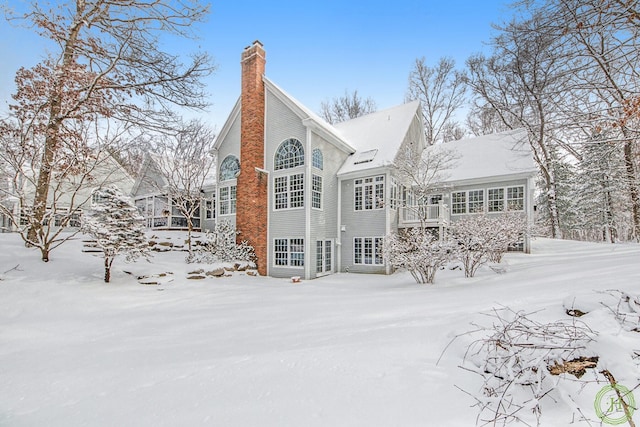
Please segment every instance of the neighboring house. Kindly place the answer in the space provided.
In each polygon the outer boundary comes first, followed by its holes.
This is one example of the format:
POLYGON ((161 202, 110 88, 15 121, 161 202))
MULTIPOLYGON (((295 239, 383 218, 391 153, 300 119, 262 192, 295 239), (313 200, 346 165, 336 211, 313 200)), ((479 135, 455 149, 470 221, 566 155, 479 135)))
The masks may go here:
MULTIPOLYGON (((419 102, 413 102, 334 125, 329 124, 285 92, 264 76, 266 59, 262 44, 257 41, 243 51, 242 58, 242 93, 216 140, 217 161, 217 185, 206 191, 219 221, 229 220, 256 251, 259 274, 280 277, 299 276, 308 279, 335 272, 390 273, 392 268, 386 263, 381 250, 384 236, 403 227, 416 226, 415 220, 405 208, 411 193, 395 184, 393 164, 398 154, 409 149, 421 154, 426 146, 419 102)), ((509 209, 519 211, 531 219, 533 215, 533 179, 537 171, 526 143, 516 147, 524 134, 515 131, 445 144, 459 152, 460 160, 449 176, 447 192, 432 196, 428 225, 439 229, 441 235, 451 222, 472 213, 484 212, 494 214, 509 209)), ((527 241, 522 249, 529 251, 527 241)))
MULTIPOLYGON (((166 175, 163 171, 170 170, 173 166, 167 158, 153 153, 146 153, 137 178, 131 192, 136 206, 141 214, 145 218, 147 228, 169 230, 183 230, 187 228, 187 219, 174 204, 166 175)), ((215 227, 215 199, 210 196, 204 200, 203 205, 192 219, 193 228, 197 230, 215 227)), ((215 195, 215 179, 206 179, 204 187, 199 191, 203 194, 215 195)))
MULTIPOLYGON (((124 194, 129 194, 134 184, 134 180, 118 162, 108 152, 102 151, 89 165, 89 169, 84 172, 68 175, 62 180, 55 180, 51 183, 47 207, 48 212, 52 213, 53 228, 58 227, 62 217, 71 216, 67 226, 71 230, 77 230, 80 226, 80 217, 83 208, 91 203, 92 192, 94 188, 103 186, 116 185, 124 194)), ((16 189, 13 182, 5 178, 0 186, 0 203, 11 213, 14 218, 19 218, 21 213, 20 198, 32 204, 35 194, 34 179, 24 175, 17 184, 23 188, 16 189)), ((11 222, 11 217, 0 211, 0 231, 16 231, 17 225, 11 222)), ((21 219, 22 225, 27 225, 21 219)))

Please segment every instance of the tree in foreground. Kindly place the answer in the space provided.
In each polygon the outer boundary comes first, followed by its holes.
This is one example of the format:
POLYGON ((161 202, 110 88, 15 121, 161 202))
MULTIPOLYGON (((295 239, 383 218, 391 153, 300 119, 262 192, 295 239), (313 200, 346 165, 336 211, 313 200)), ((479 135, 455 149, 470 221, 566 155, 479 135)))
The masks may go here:
POLYGON ((436 272, 454 258, 456 246, 451 240, 441 241, 431 232, 425 228, 416 227, 407 231, 388 235, 384 240, 383 252, 385 257, 394 268, 403 268, 410 272, 418 284, 434 284, 436 272))
POLYGON ((345 92, 344 96, 334 98, 330 101, 323 101, 321 104, 321 109, 320 113, 321 117, 331 124, 334 124, 352 119, 375 112, 377 108, 373 98, 362 99, 358 94, 357 89, 351 93, 345 92))
POLYGON ((130 199, 114 186, 94 190, 92 208, 84 213, 82 217, 82 231, 96 239, 97 245, 103 250, 105 271, 104 278, 105 283, 110 283, 111 267, 116 257, 121 254, 125 255, 127 261, 132 261, 142 256, 148 256, 149 246, 144 233, 144 219, 130 199))
POLYGON ((104 128, 104 121, 132 124, 139 128, 163 131, 172 126, 176 115, 172 108, 201 108, 206 106, 202 80, 214 70, 207 53, 195 53, 187 62, 177 54, 162 49, 171 38, 193 38, 194 25, 203 21, 208 9, 197 1, 133 0, 125 2, 101 0, 68 0, 61 2, 32 2, 29 11, 23 15, 9 17, 14 21, 21 20, 50 42, 48 56, 33 68, 21 68, 16 75, 17 92, 14 96, 15 103, 10 106, 12 117, 6 125, 18 130, 16 141, 26 149, 41 154, 28 167, 37 172, 34 183, 35 191, 31 202, 22 208, 30 213, 26 244, 40 247, 48 236, 41 230, 46 224, 51 185, 60 169, 77 162, 75 155, 92 144, 76 129, 85 129, 88 123, 104 128))
POLYGON ((213 230, 207 230, 205 239, 202 245, 196 250, 190 253, 187 257, 187 262, 210 263, 220 262, 243 261, 251 263, 255 262, 255 254, 254 249, 245 239, 237 243, 237 236, 241 233, 228 221, 223 220, 217 222, 213 230))

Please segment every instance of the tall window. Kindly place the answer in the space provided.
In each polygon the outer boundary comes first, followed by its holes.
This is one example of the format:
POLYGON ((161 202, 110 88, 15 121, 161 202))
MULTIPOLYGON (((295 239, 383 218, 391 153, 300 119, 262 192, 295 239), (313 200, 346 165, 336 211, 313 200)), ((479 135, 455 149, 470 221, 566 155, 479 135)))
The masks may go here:
POLYGON ((274 181, 275 201, 275 209, 279 209, 300 208, 304 206, 304 174, 294 174, 276 177, 274 181))
POLYGON ((220 215, 228 215, 236 213, 236 192, 237 188, 234 184, 234 186, 227 186, 219 188, 219 211, 220 215))
POLYGON ((285 267, 304 267, 304 239, 295 238, 293 239, 275 239, 274 244, 275 265, 285 267))
POLYGON ((304 149, 302 143, 298 140, 294 138, 290 138, 281 143, 276 151, 275 158, 275 170, 287 169, 296 167, 304 164, 304 149))
POLYGON ((454 214, 462 214, 466 213, 466 192, 462 191, 463 192, 453 192, 451 196, 452 212, 454 214))
POLYGON ((504 211, 504 188, 496 188, 494 189, 488 189, 488 212, 500 212, 504 211))
POLYGON ((356 211, 365 210, 380 209, 384 207, 384 176, 380 176, 354 180, 354 208, 356 211))
POLYGON ((507 210, 513 211, 524 210, 524 186, 517 186, 513 187, 507 187, 507 210))
POLYGON ((239 161, 236 157, 232 155, 227 155, 220 165, 220 171, 219 175, 220 177, 220 181, 230 180, 236 178, 240 170, 240 165, 239 161))
POLYGON ((354 264, 363 265, 383 265, 384 263, 382 254, 383 238, 381 237, 368 238, 356 237, 354 240, 354 264))
POLYGON ((484 213, 484 190, 472 190, 468 192, 468 209, 469 213, 484 213))
POLYGON ((211 196, 211 198, 206 200, 205 201, 205 219, 214 219, 215 217, 215 196, 211 196))
POLYGON ((312 153, 312 166, 318 169, 322 170, 323 168, 323 156, 322 152, 319 148, 315 148, 312 153))
POLYGON ((312 175, 312 207, 318 209, 322 209, 322 177, 317 175, 312 175))

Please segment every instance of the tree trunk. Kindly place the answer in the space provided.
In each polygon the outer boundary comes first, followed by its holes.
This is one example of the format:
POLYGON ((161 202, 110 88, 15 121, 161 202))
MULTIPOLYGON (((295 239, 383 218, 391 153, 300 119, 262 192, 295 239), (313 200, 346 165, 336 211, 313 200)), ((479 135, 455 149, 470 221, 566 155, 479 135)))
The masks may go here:
POLYGON ((110 272, 113 259, 109 258, 110 257, 105 257, 104 266, 105 264, 105 270, 104 279, 105 283, 109 283, 111 274, 110 272))
POLYGON ((630 200, 632 207, 632 239, 636 240, 640 239, 640 193, 638 187, 638 181, 634 163, 633 148, 633 141, 627 138, 624 145, 624 155, 625 167, 629 191, 630 200))

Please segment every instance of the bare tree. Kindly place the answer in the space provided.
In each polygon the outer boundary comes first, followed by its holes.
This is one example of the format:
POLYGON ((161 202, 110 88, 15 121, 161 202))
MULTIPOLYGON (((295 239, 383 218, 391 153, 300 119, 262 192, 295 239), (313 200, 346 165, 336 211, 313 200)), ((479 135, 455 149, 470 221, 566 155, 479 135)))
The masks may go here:
POLYGON ((448 138, 447 131, 453 127, 461 128, 454 119, 455 112, 461 108, 465 101, 466 87, 464 83, 462 74, 455 70, 455 61, 450 58, 441 58, 435 67, 431 67, 426 64, 425 57, 415 60, 414 67, 409 76, 409 84, 406 97, 407 101, 418 99, 421 103, 427 142, 430 146, 437 142, 441 142, 448 138))
POLYGON ((375 112, 377 108, 373 99, 369 97, 365 99, 361 98, 356 89, 351 93, 345 90, 345 94, 340 97, 334 98, 330 101, 323 101, 321 104, 320 114, 329 124, 334 124, 352 119, 375 112))
POLYGON ((469 72, 466 81, 474 93, 481 101, 481 108, 485 110, 490 109, 503 125, 509 129, 522 128, 527 130, 529 143, 532 148, 534 158, 540 169, 544 185, 544 199, 548 209, 550 220, 550 236, 559 238, 562 234, 557 199, 558 195, 556 171, 558 139, 557 98, 567 90, 567 73, 561 58, 554 54, 555 40, 543 31, 531 31, 540 27, 540 18, 535 17, 523 22, 513 22, 501 28, 501 33, 492 40, 494 51, 493 56, 475 55, 468 59, 467 64, 469 72))
POLYGON ((47 192, 46 210, 40 220, 36 219, 32 202, 38 184, 39 170, 38 166, 45 146, 41 142, 40 137, 29 134, 19 121, 2 121, 0 135, 0 174, 7 184, 0 188, 0 213, 8 220, 11 230, 18 232, 24 240, 40 250, 42 260, 48 261, 50 252, 75 235, 79 229, 79 218, 84 208, 90 204, 92 188, 116 184, 133 186, 133 180, 126 172, 110 155, 107 149, 115 141, 123 138, 128 139, 130 130, 126 127, 109 127, 107 123, 96 124, 86 123, 76 123, 77 127, 72 130, 78 137, 64 140, 58 148, 58 153, 51 169, 53 173, 47 192), (34 240, 27 236, 35 226, 39 227, 38 238, 34 240), (91 141, 90 146, 85 146, 84 141, 91 141))
POLYGON ((204 194, 202 190, 212 171, 215 159, 212 154, 213 144, 215 136, 213 130, 200 121, 194 120, 183 126, 181 130, 174 135, 162 135, 157 145, 157 150, 160 156, 157 166, 166 184, 166 188, 158 189, 164 192, 170 197, 172 208, 176 208, 187 221, 189 255, 192 253, 192 233, 194 229, 194 219, 199 217, 204 194))
POLYGON ((134 0, 126 2, 115 2, 108 0, 69 0, 62 3, 45 4, 41 2, 31 4, 31 10, 20 18, 44 37, 52 41, 52 51, 44 61, 30 69, 21 68, 16 75, 17 90, 11 110, 20 125, 21 138, 41 147, 40 156, 31 165, 37 172, 33 202, 25 206, 32 213, 26 243, 37 246, 46 245, 46 236, 43 231, 51 182, 58 172, 56 168, 70 143, 80 149, 88 145, 75 130, 87 122, 95 123, 102 118, 136 124, 147 128, 164 129, 171 123, 175 115, 171 110, 172 106, 200 108, 206 105, 201 78, 212 72, 213 67, 207 54, 194 54, 185 67, 180 57, 161 50, 160 37, 191 37, 193 25, 202 21, 208 10, 196 1, 134 0))
POLYGON ((626 194, 629 199, 634 239, 640 239, 640 189, 638 155, 638 145, 640 137, 640 71, 637 66, 640 61, 640 20, 638 16, 637 2, 616 1, 604 2, 597 0, 547 0, 538 11, 544 18, 544 29, 539 29, 556 35, 564 43, 566 51, 571 53, 575 65, 572 70, 574 85, 573 94, 587 94, 575 101, 579 108, 566 111, 571 124, 582 130, 582 140, 590 141, 594 131, 608 136, 608 143, 618 145, 623 152, 625 168, 626 194))

